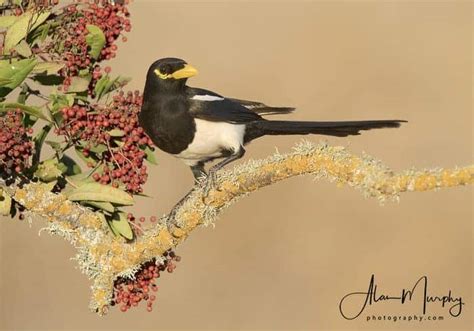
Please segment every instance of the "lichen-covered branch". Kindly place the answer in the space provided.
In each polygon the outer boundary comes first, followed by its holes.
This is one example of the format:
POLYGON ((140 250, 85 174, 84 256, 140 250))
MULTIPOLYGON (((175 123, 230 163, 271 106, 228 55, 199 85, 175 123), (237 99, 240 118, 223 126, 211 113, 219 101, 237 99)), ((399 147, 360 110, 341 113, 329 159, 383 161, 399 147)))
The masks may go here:
POLYGON ((141 264, 154 258, 160 260, 164 252, 182 243, 196 227, 213 223, 220 212, 242 197, 263 187, 294 176, 310 175, 317 179, 326 178, 340 185, 348 185, 362 192, 363 196, 376 198, 380 201, 396 200, 402 192, 418 192, 465 185, 474 184, 474 166, 449 169, 411 170, 395 173, 378 161, 368 156, 354 156, 342 147, 331 147, 323 144, 317 145, 305 142, 296 147, 291 154, 277 154, 262 160, 249 161, 231 170, 223 171, 219 174, 216 189, 210 191, 209 195, 204 198, 202 188, 197 188, 179 209, 171 223, 166 217, 155 227, 131 243, 127 243, 124 239, 112 235, 102 219, 90 210, 67 200, 63 195, 50 193, 42 184, 28 184, 22 188, 14 187, 4 188, 11 197, 24 206, 30 213, 46 218, 49 222, 47 229, 50 233, 62 236, 72 243, 78 250, 76 258, 82 271, 93 281, 93 290, 90 308, 101 314, 105 314, 113 293, 113 282, 119 276, 132 277, 141 264))

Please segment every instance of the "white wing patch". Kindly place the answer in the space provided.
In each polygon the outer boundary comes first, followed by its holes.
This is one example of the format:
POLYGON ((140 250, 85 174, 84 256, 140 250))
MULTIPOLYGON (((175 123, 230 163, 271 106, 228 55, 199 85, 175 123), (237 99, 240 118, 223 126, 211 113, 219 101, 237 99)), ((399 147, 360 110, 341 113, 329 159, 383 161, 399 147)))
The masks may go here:
POLYGON ((208 101, 223 101, 224 99, 225 98, 221 97, 210 95, 194 95, 191 99, 191 100, 208 101))

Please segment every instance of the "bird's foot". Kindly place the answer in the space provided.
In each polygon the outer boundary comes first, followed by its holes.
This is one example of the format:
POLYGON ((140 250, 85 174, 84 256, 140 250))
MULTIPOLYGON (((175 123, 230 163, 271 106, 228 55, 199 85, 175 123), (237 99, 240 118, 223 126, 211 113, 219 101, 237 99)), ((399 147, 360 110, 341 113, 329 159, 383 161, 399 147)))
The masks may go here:
POLYGON ((167 219, 167 224, 170 224, 174 222, 176 214, 178 209, 181 205, 179 203, 175 205, 169 213, 167 219))
POLYGON ((205 200, 209 195, 209 193, 211 190, 216 188, 216 183, 217 177, 216 172, 210 171, 205 182, 203 192, 203 203, 205 200))

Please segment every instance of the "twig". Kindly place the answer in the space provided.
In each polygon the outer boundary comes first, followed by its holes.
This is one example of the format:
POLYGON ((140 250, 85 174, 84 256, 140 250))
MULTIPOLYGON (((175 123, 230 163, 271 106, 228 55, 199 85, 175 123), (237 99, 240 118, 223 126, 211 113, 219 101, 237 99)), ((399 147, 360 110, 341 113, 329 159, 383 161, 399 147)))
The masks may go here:
POLYGON ((93 281, 90 308, 100 314, 105 314, 113 294, 113 283, 118 276, 133 275, 138 266, 154 258, 159 258, 169 249, 175 247, 184 241, 197 226, 213 224, 220 212, 242 197, 261 188, 295 176, 310 175, 317 179, 328 179, 339 184, 346 184, 360 191, 367 197, 375 198, 381 201, 397 200, 402 192, 419 192, 451 187, 474 184, 474 165, 452 169, 412 170, 395 173, 378 161, 368 156, 359 157, 351 154, 342 147, 333 147, 303 143, 296 147, 294 153, 274 155, 263 160, 250 161, 229 171, 219 172, 217 188, 210 191, 208 196, 203 202, 203 189, 196 189, 177 210, 174 224, 169 227, 165 226, 166 216, 154 227, 145 231, 143 235, 132 243, 128 243, 123 239, 113 236, 108 228, 94 212, 68 200, 64 195, 51 193, 41 184, 29 184, 21 188, 11 186, 3 188, 12 198, 24 206, 30 212, 48 219, 50 232, 64 237, 78 249, 76 259, 82 271, 93 281))

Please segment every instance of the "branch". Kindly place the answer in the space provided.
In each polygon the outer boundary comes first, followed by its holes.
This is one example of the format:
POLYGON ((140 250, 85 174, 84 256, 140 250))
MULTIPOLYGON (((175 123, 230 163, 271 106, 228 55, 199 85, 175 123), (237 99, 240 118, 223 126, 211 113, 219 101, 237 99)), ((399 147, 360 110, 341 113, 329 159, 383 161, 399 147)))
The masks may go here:
POLYGON ((210 191, 208 197, 203 198, 203 188, 197 188, 178 210, 172 222, 167 225, 167 217, 163 217, 158 225, 130 244, 123 239, 112 235, 101 215, 66 199, 64 195, 50 193, 45 185, 33 183, 22 187, 5 187, 4 190, 16 201, 25 207, 29 213, 46 218, 50 222, 46 230, 53 234, 62 236, 74 245, 78 251, 76 258, 81 269, 93 282, 90 308, 102 315, 106 313, 112 297, 114 280, 118 277, 132 277, 142 264, 154 258, 158 261, 162 261, 164 252, 182 243, 197 226, 213 224, 220 212, 242 197, 261 188, 295 176, 311 175, 316 179, 325 178, 340 185, 348 185, 360 191, 367 197, 377 198, 380 202, 397 200, 402 192, 420 192, 470 184, 474 184, 474 166, 450 169, 412 170, 395 173, 378 161, 368 156, 357 157, 351 154, 344 148, 304 142, 296 147, 291 154, 276 154, 263 160, 249 161, 231 170, 219 172, 216 189, 210 191))

